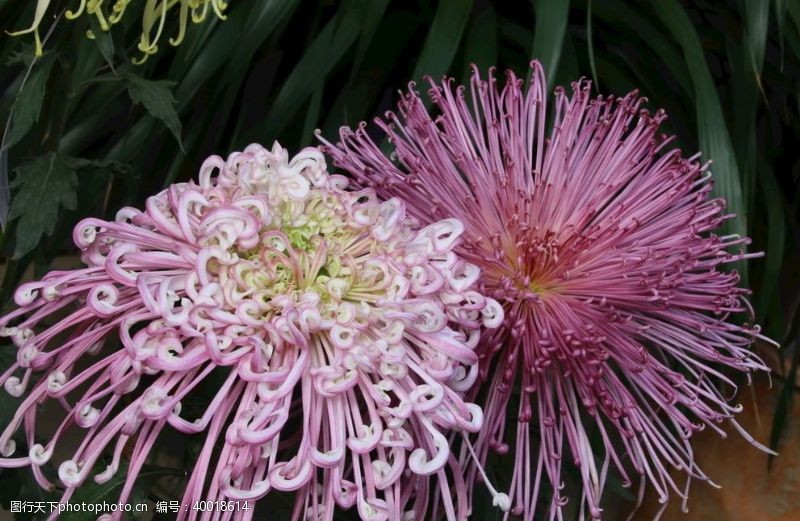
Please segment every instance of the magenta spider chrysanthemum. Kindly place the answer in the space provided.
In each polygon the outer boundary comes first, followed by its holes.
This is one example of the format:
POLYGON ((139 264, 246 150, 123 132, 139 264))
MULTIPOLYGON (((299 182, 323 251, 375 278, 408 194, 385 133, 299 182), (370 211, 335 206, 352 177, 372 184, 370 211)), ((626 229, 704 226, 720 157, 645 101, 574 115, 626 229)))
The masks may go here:
MULTIPOLYGON (((308 148, 292 159, 276 144, 271 151, 254 144, 224 160, 214 155, 202 165, 198 183, 175 184, 147 201, 145 212, 125 207, 113 222, 87 218, 75 228, 74 239, 88 268, 48 273, 42 280, 24 284, 14 295, 19 309, 0 319, 0 325, 18 348, 17 362, 0 377, 9 393, 25 397, 12 422, 0 433, 1 467, 31 466, 40 486, 52 487, 40 467, 54 458, 66 501, 89 476, 102 483, 115 473, 127 457, 127 476, 118 502, 127 502, 138 473, 162 431, 170 427, 187 434, 206 433, 197 463, 189 472, 179 518, 196 518, 195 500, 253 500, 275 490, 297 492, 293 519, 333 519, 334 507, 356 507, 362 520, 395 519, 439 511, 451 519, 464 518, 467 502, 461 467, 448 446, 448 432, 477 432, 482 420, 481 409, 462 398, 478 376, 476 347, 481 326, 497 327, 503 318, 501 305, 475 291, 478 269, 452 253, 464 228, 458 220, 446 218, 417 230, 399 198, 380 202, 372 190, 346 191, 347 179, 328 174, 321 152, 308 148), (181 406, 200 396, 202 414, 198 419, 181 414, 181 406), (28 453, 16 457, 13 436, 22 424, 28 453), (43 432, 42 407, 48 416, 63 410, 53 432, 43 432), (212 376, 216 386, 207 400, 199 390, 212 376), (78 431, 78 447, 67 447, 69 430, 78 431), (98 469, 103 456, 110 456, 110 465, 98 469)), ((255 511, 237 509, 214 517, 250 519, 255 511)))
POLYGON ((399 102, 399 112, 376 122, 392 142, 393 154, 386 158, 361 126, 355 131, 342 129, 338 146, 323 140, 336 165, 351 173, 359 185, 374 188, 380 196, 401 196, 409 203, 409 213, 425 223, 452 216, 465 223, 464 239, 456 252, 482 270, 481 289, 502 303, 506 316, 502 328, 484 337, 478 350, 482 360, 484 423, 475 448, 484 462, 489 451, 511 452, 516 463, 509 487, 513 513, 533 520, 537 499, 547 489, 550 518, 562 518, 564 465, 573 464, 583 484, 581 505, 594 518, 601 518, 601 494, 611 465, 628 485, 632 471, 654 486, 664 504, 671 490, 683 497, 687 489, 674 481, 670 469, 683 470, 689 478, 708 479, 695 462, 688 437, 707 426, 723 435, 719 423, 727 418, 742 433, 733 416, 740 408, 729 403, 719 386, 735 387, 722 371, 726 367, 749 373, 767 368, 747 347, 760 335, 757 325, 735 323, 735 314, 752 315, 736 272, 723 269, 731 262, 755 256, 744 252, 748 238, 714 234, 726 218, 723 200, 711 197, 711 175, 696 156, 686 159, 658 132, 665 113, 648 114, 636 92, 621 98, 591 97, 589 81, 574 83, 571 96, 559 88, 549 114, 541 65, 534 62, 528 88, 510 71, 501 89, 491 71, 487 81, 474 72, 469 97, 449 80, 432 84, 429 93, 438 111, 432 116, 412 85, 399 102), (506 416, 516 423, 516 439, 508 443, 506 416))

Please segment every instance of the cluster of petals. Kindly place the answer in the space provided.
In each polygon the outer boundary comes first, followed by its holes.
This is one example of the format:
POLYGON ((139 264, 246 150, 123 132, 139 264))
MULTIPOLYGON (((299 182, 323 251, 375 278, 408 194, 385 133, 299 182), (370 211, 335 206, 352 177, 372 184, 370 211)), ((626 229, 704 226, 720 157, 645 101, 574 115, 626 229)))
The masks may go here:
POLYGON ((730 402, 737 388, 726 369, 748 373, 767 369, 749 348, 755 339, 763 339, 732 264, 757 255, 745 253, 749 238, 717 234, 726 218, 724 201, 712 195, 712 176, 697 154, 685 159, 658 130, 666 114, 646 111, 636 91, 620 98, 592 96, 588 80, 574 83, 570 92, 557 87, 553 106, 548 104, 542 67, 534 61, 528 85, 509 71, 502 86, 491 71, 483 79, 475 69, 469 88, 430 80, 430 111, 412 85, 401 97, 398 111, 375 121, 392 145, 390 156, 384 153, 361 126, 354 130, 343 128, 337 145, 324 140, 326 153, 361 186, 374 188, 380 197, 404 197, 410 214, 425 224, 447 216, 462 220, 466 231, 456 253, 482 269, 481 291, 501 302, 506 315, 502 327, 484 336, 478 348, 483 383, 471 396, 484 407, 485 423, 475 442, 479 461, 493 451, 513 457, 514 470, 508 485, 513 514, 534 520, 538 505, 560 520, 568 497, 564 491, 566 466, 580 478, 580 512, 600 519, 602 490, 611 472, 627 487, 636 480, 654 487, 664 505, 671 493, 685 498, 690 479, 709 480, 696 463, 689 437, 706 427, 724 435, 723 420, 751 440, 733 418, 741 407, 730 402), (683 473, 688 481, 677 481, 673 469, 683 473))
MULTIPOLYGON (((12 421, 0 433, 0 467, 31 467, 41 487, 53 487, 42 466, 55 464, 66 502, 88 478, 103 484, 119 471, 126 473, 118 501, 127 502, 138 474, 165 428, 205 436, 183 492, 181 519, 199 515, 192 505, 197 500, 257 500, 273 490, 295 493, 294 519, 332 519, 336 508, 355 508, 362 520, 402 519, 426 515, 465 519, 468 500, 463 470, 449 446, 448 435, 477 432, 482 424, 481 408, 463 399, 478 377, 476 348, 483 327, 497 327, 503 320, 502 306, 476 291, 479 269, 453 253, 464 228, 458 220, 446 219, 418 228, 398 198, 380 201, 372 190, 348 191, 346 178, 328 173, 321 151, 308 148, 292 158, 277 144, 270 150, 254 144, 226 158, 211 157, 202 165, 198 182, 175 184, 147 200, 144 211, 124 207, 113 222, 90 218, 77 224, 73 237, 87 268, 51 272, 40 280, 22 285, 14 295, 18 308, 1 319, 2 333, 17 346, 17 360, 0 378, 9 393, 24 398, 12 421)), ((254 516, 252 509, 226 513, 241 520, 254 516)))
MULTIPOLYGON (((220 19, 225 19, 224 11, 229 7, 225 0, 146 0, 141 7, 141 16, 142 30, 138 47, 143 54, 141 61, 158 51, 158 44, 164 30, 170 11, 178 10, 178 33, 169 40, 170 45, 177 46, 183 41, 189 20, 195 23, 202 23, 211 11, 220 19)), ((132 0, 78 0, 78 5, 72 10, 65 10, 65 17, 71 21, 84 15, 95 18, 97 25, 103 31, 109 31, 112 26, 119 23, 130 9, 128 5, 135 2, 132 0)), ((32 25, 26 29, 10 33, 13 36, 34 33, 36 56, 42 56, 42 46, 39 30, 41 24, 50 8, 51 0, 37 0, 32 25)), ((94 38, 93 31, 87 30, 87 37, 94 38)))

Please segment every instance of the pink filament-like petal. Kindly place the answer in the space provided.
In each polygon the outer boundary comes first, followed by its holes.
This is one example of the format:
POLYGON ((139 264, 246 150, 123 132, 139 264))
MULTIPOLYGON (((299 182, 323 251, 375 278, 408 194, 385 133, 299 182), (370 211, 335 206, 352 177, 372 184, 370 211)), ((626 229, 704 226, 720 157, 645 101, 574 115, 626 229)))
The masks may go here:
MULTIPOLYGON (((468 501, 463 468, 450 451, 447 433, 478 430, 482 417, 476 405, 465 402, 464 394, 477 374, 475 349, 483 322, 497 321, 500 305, 477 291, 477 268, 452 252, 465 228, 453 218, 416 230, 401 199, 381 202, 372 191, 348 192, 346 179, 328 174, 321 152, 309 148, 292 159, 277 143, 270 151, 254 144, 227 159, 209 158, 201 168, 200 181, 174 185, 147 200, 146 210, 122 209, 113 223, 89 218, 76 225, 73 237, 88 268, 55 272, 20 287, 15 296, 19 308, 0 319, 0 332, 17 346, 17 362, 0 376, 0 384, 23 400, 12 421, 0 431, 1 467, 31 466, 41 487, 51 486, 39 468, 52 462, 65 489, 63 503, 89 478, 104 484, 123 468, 128 470, 118 501, 124 503, 165 429, 205 436, 197 462, 190 467, 179 519, 196 519, 195 500, 238 500, 252 502, 275 490, 296 493, 293 519, 333 519, 335 509, 356 507, 362 519, 398 519, 412 511, 421 516, 443 510, 450 519, 465 519, 468 501), (63 416, 54 432, 45 432, 36 424, 42 413, 63 416), (14 433, 23 430, 28 456, 15 457, 14 433), (68 446, 68 430, 78 434, 77 448, 68 446), (108 455, 110 464, 98 465, 108 455)), ((246 512, 204 514, 202 518, 252 518, 254 508, 246 512)))
MULTIPOLYGON (((380 197, 402 197, 410 214, 424 224, 455 218, 464 228, 455 251, 465 262, 480 268, 479 288, 502 306, 482 309, 484 323, 501 327, 482 336, 475 353, 480 357, 481 382, 469 396, 483 399, 484 423, 474 447, 479 461, 485 461, 489 451, 512 454, 515 464, 509 492, 513 513, 531 521, 541 494, 549 487, 550 518, 558 518, 567 499, 562 492, 564 467, 573 465, 583 481, 582 501, 593 518, 601 517, 600 500, 610 466, 628 484, 631 469, 654 487, 664 501, 671 491, 684 497, 684 489, 672 480, 670 471, 677 468, 695 479, 708 480, 695 462, 689 439, 693 433, 727 419, 741 432, 733 416, 738 411, 719 388, 731 384, 722 369, 750 372, 768 369, 747 347, 760 336, 736 270, 724 269, 727 264, 758 255, 743 253, 750 239, 714 234, 726 218, 723 200, 711 197, 711 175, 697 157, 684 158, 658 130, 666 114, 646 111, 636 91, 620 98, 592 97, 588 80, 574 83, 570 94, 557 87, 554 104, 548 106, 542 67, 534 61, 528 86, 510 70, 502 86, 491 69, 485 79, 475 70, 468 88, 430 80, 428 94, 436 109, 429 111, 412 83, 399 101, 399 110, 375 121, 394 147, 389 157, 369 138, 364 123, 355 130, 343 128, 336 146, 322 138, 324 151, 363 188, 373 188, 380 197), (516 440, 506 431, 506 417, 516 420, 516 440), (512 391, 517 385, 523 392, 512 406, 512 391), (529 438, 538 432, 538 448, 529 438)), ((435 281, 418 270, 411 279, 411 288, 423 288, 435 281)), ((444 274, 451 285, 458 276, 470 281, 472 276, 452 268, 444 274)), ((480 468, 471 467, 467 480, 470 487, 480 468)))

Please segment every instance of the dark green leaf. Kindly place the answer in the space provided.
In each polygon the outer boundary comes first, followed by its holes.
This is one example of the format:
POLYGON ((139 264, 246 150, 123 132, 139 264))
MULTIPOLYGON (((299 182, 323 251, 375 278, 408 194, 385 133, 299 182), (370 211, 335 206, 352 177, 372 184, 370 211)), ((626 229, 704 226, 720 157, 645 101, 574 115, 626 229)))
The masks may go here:
MULTIPOLYGON (((651 16, 645 16, 642 11, 626 2, 618 0, 605 0, 592 5, 592 11, 594 20, 611 24, 614 28, 614 34, 619 37, 616 47, 621 50, 631 47, 643 47, 650 64, 666 66, 681 88, 681 98, 687 98, 691 100, 694 96, 694 90, 684 57, 676 50, 673 39, 666 36, 659 29, 651 16), (653 60, 652 56, 657 56, 658 60, 653 60)), ((626 65, 631 68, 626 59, 622 59, 611 53, 604 53, 595 57, 599 61, 602 57, 608 61, 614 60, 616 67, 620 69, 626 65)), ((638 75, 654 74, 641 66, 638 75)), ((647 95, 654 95, 660 91, 649 91, 647 95)), ((670 91, 670 97, 674 97, 674 93, 670 91)), ((664 82, 665 78, 659 78, 659 81, 664 82)))
POLYGON ((587 17, 586 21, 587 33, 587 50, 590 66, 595 89, 599 91, 600 87, 599 78, 597 71, 595 60, 593 36, 592 19, 592 0, 589 0, 587 7, 587 17))
POLYGON ((111 160, 96 160, 77 158, 67 158, 66 160, 71 167, 75 170, 82 170, 105 173, 114 175, 131 176, 137 175, 135 171, 131 165, 111 160))
POLYGON ((736 218, 726 222, 725 227, 727 231, 744 235, 747 228, 742 193, 741 179, 734 151, 717 92, 695 27, 683 7, 675 0, 663 0, 652 4, 664 24, 682 48, 693 83, 700 145, 705 157, 713 160, 712 171, 714 175, 716 193, 726 199, 728 211, 736 214, 736 218))
POLYGON ((70 210, 75 209, 78 178, 73 168, 66 159, 53 152, 49 152, 22 165, 16 169, 16 177, 13 184, 17 191, 12 200, 9 216, 9 220, 19 219, 16 229, 16 244, 13 257, 19 258, 34 249, 38 244, 43 234, 51 234, 58 219, 60 207, 70 210))
POLYGON ((800 3, 795 0, 787 1, 787 11, 793 23, 796 32, 800 33, 800 3))
POLYGON ((745 2, 745 41, 738 45, 737 39, 728 37, 729 57, 733 69, 733 99, 737 108, 734 119, 733 137, 739 166, 742 173, 742 186, 743 200, 748 201, 755 187, 756 154, 757 150, 755 139, 756 112, 759 100, 759 90, 764 91, 760 83, 766 45, 769 8, 769 1, 745 2))
POLYGON ((767 38, 769 11, 769 1, 765 0, 758 1, 749 1, 745 2, 745 13, 748 55, 752 71, 756 78, 759 86, 761 82, 760 77, 763 64, 767 38))
POLYGON ((5 148, 0 148, 0 227, 4 232, 6 224, 9 210, 10 196, 8 162, 8 150, 5 148))
POLYGON ((155 81, 145 79, 130 72, 126 72, 119 74, 126 80, 129 94, 134 103, 141 103, 150 114, 164 123, 178 142, 183 151, 183 145, 181 139, 181 123, 175 108, 176 102, 170 89, 175 83, 163 80, 155 81))
MULTIPOLYGON (((497 18, 495 10, 491 5, 488 5, 471 21, 464 47, 464 59, 467 65, 475 64, 480 70, 484 71, 490 67, 495 66, 497 62, 497 39, 498 35, 497 22, 497 18)), ((469 75, 471 71, 467 70, 465 75, 469 75)), ((464 83, 467 83, 468 79, 466 77, 464 83)))
POLYGON ((32 62, 36 59, 34 46, 24 43, 21 48, 13 50, 6 59, 6 64, 9 65, 22 64, 26 66, 30 66, 32 62))
POLYGON ((377 98, 391 91, 387 88, 387 77, 394 72, 394 68, 385 66, 401 61, 407 44, 414 36, 415 23, 419 23, 412 13, 392 11, 386 17, 377 31, 374 40, 352 85, 344 85, 340 87, 340 92, 328 110, 322 133, 327 136, 332 136, 342 125, 353 126, 366 119, 374 108, 377 98))
MULTIPOLYGON (((244 25, 241 35, 237 36, 236 42, 237 46, 236 51, 226 60, 227 66, 224 77, 227 83, 239 85, 249 72, 248 68, 254 56, 262 47, 267 38, 271 36, 277 27, 284 22, 295 10, 300 0, 268 0, 252 3, 252 10, 246 13, 242 12, 244 20, 244 25)), ((381 4, 380 1, 374 3, 381 4)))
POLYGON ((244 81, 248 65, 253 55, 273 32, 296 8, 298 0, 271 0, 262 2, 251 2, 249 12, 242 9, 245 5, 230 13, 228 20, 214 28, 204 45, 199 50, 191 59, 188 65, 188 70, 183 70, 187 65, 183 60, 176 60, 173 67, 173 73, 181 80, 175 92, 181 106, 189 101, 206 80, 222 67, 227 65, 226 73, 221 76, 225 82, 239 85, 244 81))
POLYGON ((382 19, 388 5, 388 0, 373 0, 363 6, 363 11, 361 25, 361 36, 357 44, 349 83, 350 84, 361 66, 369 48, 379 24, 382 19))
POLYGON ((12 123, 11 128, 4 142, 4 147, 8 148, 12 146, 25 136, 39 117, 42 108, 45 95, 45 89, 55 58, 55 54, 48 54, 33 63, 31 71, 16 98, 12 108, 12 123))
POLYGON ((582 76, 581 72, 578 67, 577 59, 576 58, 577 54, 573 39, 571 35, 567 34, 564 38, 563 43, 563 52, 560 59, 556 75, 553 79, 553 85, 568 85, 576 79, 582 76))
POLYGON ((569 0, 535 0, 536 17, 534 39, 531 58, 540 60, 544 69, 546 78, 549 83, 553 82, 558 69, 568 17, 569 0))
POLYGON ((437 79, 448 72, 463 35, 473 4, 473 0, 441 0, 438 4, 437 10, 421 52, 417 60, 412 78, 418 83, 425 74, 437 79))
POLYGON ((359 1, 351 1, 328 23, 310 45, 281 88, 265 120, 266 128, 256 130, 261 139, 269 140, 278 138, 282 129, 288 124, 289 120, 308 99, 317 84, 323 81, 328 72, 341 60, 346 50, 352 46, 358 34, 359 14, 359 1))
POLYGON ((787 218, 785 214, 783 197, 770 166, 763 161, 758 176, 759 183, 762 189, 764 206, 767 211, 767 238, 762 280, 760 290, 757 295, 756 308, 759 312, 759 317, 764 319, 770 302, 774 299, 779 298, 778 290, 782 264, 785 250, 787 218))
POLYGON ((304 140, 302 144, 304 146, 308 146, 313 138, 313 132, 318 126, 323 93, 323 86, 321 83, 314 91, 312 95, 306 116, 303 133, 302 134, 304 140))
POLYGON ((113 40, 109 31, 103 31, 96 16, 90 16, 91 32, 92 38, 101 54, 113 71, 114 67, 113 62, 114 60, 114 53, 115 49, 113 40))
POLYGON ((780 49, 780 70, 783 71, 784 57, 784 42, 785 20, 787 9, 786 0, 775 0, 774 4, 775 6, 775 11, 778 33, 778 38, 780 49))
POLYGON ((526 53, 523 59, 529 60, 527 52, 534 38, 533 32, 529 26, 521 24, 517 20, 503 17, 498 17, 499 32, 503 38, 508 40, 516 46, 525 49, 526 53))

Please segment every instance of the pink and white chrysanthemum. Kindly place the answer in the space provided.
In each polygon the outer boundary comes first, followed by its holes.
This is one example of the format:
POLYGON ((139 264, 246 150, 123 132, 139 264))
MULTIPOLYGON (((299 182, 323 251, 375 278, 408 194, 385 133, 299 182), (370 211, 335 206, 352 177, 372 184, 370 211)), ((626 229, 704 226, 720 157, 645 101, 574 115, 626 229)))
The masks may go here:
MULTIPOLYGON (((179 518, 195 518, 195 500, 255 500, 274 490, 297 492, 293 519, 332 519, 335 507, 356 507, 362 520, 399 519, 438 511, 450 519, 465 519, 468 500, 460 466, 448 445, 448 432, 477 432, 482 422, 481 408, 461 398, 478 376, 476 348, 482 326, 497 327, 503 318, 501 305, 475 291, 479 269, 452 253, 464 229, 460 221, 446 218, 417 230, 399 198, 380 202, 372 190, 346 191, 347 179, 327 173, 322 152, 308 148, 292 159, 277 143, 271 151, 255 144, 224 159, 213 156, 202 165, 198 183, 176 184, 147 200, 145 211, 125 207, 112 222, 87 218, 75 228, 74 239, 88 268, 48 273, 42 280, 21 285, 14 297, 19 308, 1 319, 2 332, 18 346, 17 361, 0 378, 9 392, 24 399, 11 423, 2 430, 0 467, 31 466, 40 486, 53 487, 40 467, 54 458, 66 501, 85 480, 109 481, 127 457, 127 476, 118 501, 127 502, 138 473, 164 429, 206 435, 196 464, 190 471, 179 518), (217 383, 198 418, 181 415, 182 403, 191 402, 210 377, 217 383), (28 454, 15 455, 14 434, 22 427, 28 454), (52 432, 42 432, 56 410, 63 411, 52 432), (77 431, 78 447, 66 447, 71 432, 77 431)), ((252 518, 252 510, 213 514, 238 519, 252 518)))
POLYGON ((509 488, 513 513, 532 520, 540 496, 551 518, 562 518, 564 467, 571 464, 583 482, 581 506, 594 518, 601 518, 601 495, 611 465, 628 485, 634 471, 642 484, 651 483, 665 504, 671 491, 685 498, 688 486, 675 483, 671 469, 678 469, 691 478, 708 479, 695 462, 689 437, 707 427, 724 435, 719 423, 727 419, 741 432, 733 417, 740 407, 732 404, 720 387, 736 388, 722 370, 728 368, 748 373, 767 369, 747 348, 760 334, 757 325, 737 323, 737 314, 753 317, 737 274, 724 266, 755 255, 744 253, 748 238, 715 233, 726 218, 724 200, 711 197, 712 177, 697 155, 687 159, 658 132, 665 113, 648 113, 636 92, 620 98, 591 97, 589 81, 573 83, 571 95, 558 87, 553 107, 548 107, 542 67, 534 61, 528 87, 510 71, 502 88, 490 70, 488 80, 474 72, 469 93, 447 81, 432 84, 429 93, 437 112, 429 112, 412 84, 399 103, 399 112, 376 122, 392 143, 392 156, 384 155, 361 126, 354 131, 343 128, 337 146, 323 140, 336 165, 351 173, 358 185, 374 188, 381 197, 404 197, 410 214, 425 223, 452 216, 464 222, 466 232, 456 253, 482 269, 481 291, 501 302, 506 313, 503 327, 484 337, 478 349, 484 385, 481 392, 486 422, 475 443, 479 458, 485 461, 489 451, 510 452, 515 464, 509 488), (507 416, 516 426, 516 437, 507 435, 507 416))

